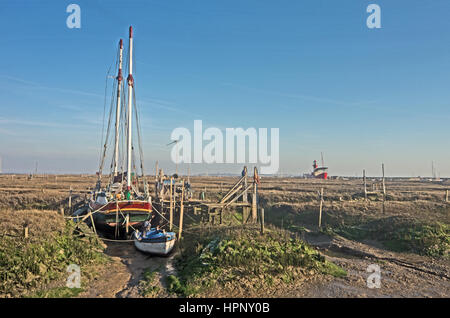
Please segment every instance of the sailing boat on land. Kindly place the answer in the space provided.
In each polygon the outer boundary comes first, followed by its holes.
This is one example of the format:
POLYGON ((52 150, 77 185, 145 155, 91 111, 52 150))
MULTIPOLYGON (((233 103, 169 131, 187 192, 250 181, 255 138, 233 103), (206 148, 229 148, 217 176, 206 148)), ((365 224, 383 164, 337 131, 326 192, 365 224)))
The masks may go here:
POLYGON ((143 155, 140 137, 139 121, 135 97, 133 71, 133 30, 130 25, 129 32, 128 70, 129 74, 127 80, 127 104, 125 108, 125 98, 121 98, 124 87, 122 74, 123 54, 123 40, 119 41, 118 68, 118 74, 114 81, 114 87, 117 91, 116 97, 112 99, 107 131, 100 164, 97 183, 89 204, 89 210, 93 212, 93 217, 96 227, 105 230, 113 230, 116 237, 128 232, 130 227, 134 229, 139 227, 146 221, 151 219, 152 209, 151 198, 149 194, 149 188, 145 177, 143 165, 143 155), (106 186, 102 186, 102 171, 106 157, 114 105, 115 107, 115 126, 114 149, 111 161, 111 172, 106 186), (141 174, 140 178, 136 173, 135 160, 132 134, 133 130, 133 110, 134 110, 138 141, 139 146, 141 174), (126 147, 126 154, 121 149, 121 141, 126 147))

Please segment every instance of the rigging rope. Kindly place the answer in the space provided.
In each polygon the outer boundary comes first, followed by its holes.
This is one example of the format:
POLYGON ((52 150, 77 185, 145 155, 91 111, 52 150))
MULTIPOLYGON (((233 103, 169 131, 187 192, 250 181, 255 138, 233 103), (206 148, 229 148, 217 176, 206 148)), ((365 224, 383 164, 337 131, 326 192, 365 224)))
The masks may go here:
POLYGON ((133 95, 134 107, 135 111, 136 123, 138 139, 138 145, 140 158, 141 166, 140 165, 141 170, 144 187, 144 191, 146 195, 148 192, 148 187, 145 176, 143 162, 144 162, 143 151, 141 135, 140 122, 138 114, 138 108, 137 106, 134 86, 133 89, 133 95))
MULTIPOLYGON (((111 94, 111 99, 109 116, 108 121, 108 126, 106 134, 105 141, 103 147, 103 152, 101 149, 101 154, 99 171, 99 175, 98 177, 100 181, 101 179, 104 162, 105 161, 107 146, 109 139, 110 128, 111 122, 112 113, 114 98, 114 94, 115 90, 117 87, 117 80, 114 76, 114 81, 113 88, 111 94)), ((104 124, 105 118, 106 102, 107 86, 106 84, 105 90, 104 109, 102 129, 102 143, 103 145, 104 124)), ((119 61, 120 48, 118 48, 115 61, 115 69, 117 69, 119 61)), ((108 80, 110 72, 112 65, 111 65, 109 69, 107 74, 106 81, 108 80)))

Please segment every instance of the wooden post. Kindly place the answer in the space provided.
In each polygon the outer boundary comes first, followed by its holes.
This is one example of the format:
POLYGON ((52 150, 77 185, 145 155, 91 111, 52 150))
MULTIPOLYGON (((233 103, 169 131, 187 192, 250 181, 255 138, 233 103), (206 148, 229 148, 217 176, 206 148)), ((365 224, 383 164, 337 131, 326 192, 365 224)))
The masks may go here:
POLYGON ((323 188, 321 188, 320 195, 320 200, 319 217, 319 230, 321 227, 322 214, 323 202, 323 188))
POLYGON ((264 208, 261 208, 260 211, 260 218, 261 228, 260 232, 262 236, 264 233, 264 208))
POLYGON ((60 213, 63 217, 64 215, 64 210, 61 206, 60 211, 60 213))
POLYGON ((173 177, 171 177, 170 180, 170 198, 169 215, 169 230, 172 231, 173 223, 173 177))
POLYGON ((68 200, 69 208, 69 212, 71 215, 72 211, 72 188, 70 185, 69 198, 69 202, 68 200))
POLYGON ((364 192, 365 200, 367 200, 367 186, 366 179, 365 170, 363 170, 363 176, 364 188, 364 192))
POLYGON ((24 238, 27 239, 28 237, 28 232, 29 228, 28 225, 25 225, 24 228, 24 238))
POLYGON ((257 184, 256 179, 257 173, 257 169, 258 168, 254 167, 254 175, 253 188, 252 207, 252 218, 253 222, 256 222, 257 218, 257 184))
POLYGON ((117 239, 119 230, 118 225, 118 217, 119 209, 118 202, 116 202, 116 215, 115 222, 116 220, 115 225, 115 239, 116 237, 117 239))
POLYGON ((383 210, 383 214, 385 214, 385 206, 386 196, 385 179, 384 167, 384 163, 382 163, 382 179, 383 195, 383 204, 382 206, 383 210))
POLYGON ((446 191, 445 201, 448 202, 449 192, 448 188, 446 191))
POLYGON ((180 205, 180 213, 179 228, 179 232, 178 239, 181 239, 182 235, 183 223, 184 203, 183 204, 184 190, 184 180, 182 183, 182 191, 180 205))
POLYGON ((212 219, 211 213, 211 209, 210 206, 207 206, 208 221, 209 225, 211 223, 212 219))
POLYGON ((95 235, 97 235, 96 229, 93 217, 93 215, 92 211, 89 213, 90 215, 91 222, 95 235))
MULTIPOLYGON (((244 166, 243 172, 244 174, 244 181, 243 179, 244 188, 243 186, 244 191, 242 197, 242 202, 244 203, 248 203, 248 198, 247 185, 248 181, 247 174, 248 176, 247 166, 244 166)), ((243 223, 247 223, 246 222, 248 218, 248 214, 249 210, 247 206, 246 205, 242 207, 243 211, 243 223)))
POLYGON ((190 180, 191 168, 189 163, 188 170, 188 179, 187 180, 188 184, 190 184, 190 180))

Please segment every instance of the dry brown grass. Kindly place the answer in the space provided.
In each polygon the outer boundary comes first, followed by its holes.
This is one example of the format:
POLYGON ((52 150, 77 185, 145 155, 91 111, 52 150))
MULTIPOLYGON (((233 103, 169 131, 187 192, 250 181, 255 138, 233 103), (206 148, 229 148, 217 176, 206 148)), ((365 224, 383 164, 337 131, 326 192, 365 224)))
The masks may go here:
POLYGON ((65 221, 63 217, 55 211, 43 210, 20 210, 16 211, 12 210, 0 210, 0 236, 19 237, 23 237, 24 230, 24 226, 28 224, 29 232, 29 239, 32 241, 47 239, 55 235, 63 232, 65 225, 65 221))

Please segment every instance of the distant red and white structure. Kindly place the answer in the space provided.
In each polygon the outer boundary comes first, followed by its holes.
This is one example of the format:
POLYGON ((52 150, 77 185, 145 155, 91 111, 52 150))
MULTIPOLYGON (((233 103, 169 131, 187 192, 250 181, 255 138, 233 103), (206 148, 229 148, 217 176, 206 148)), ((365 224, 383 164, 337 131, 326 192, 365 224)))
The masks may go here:
POLYGON ((313 163, 313 169, 312 176, 313 178, 322 179, 327 179, 328 177, 328 171, 327 173, 328 167, 323 166, 319 167, 317 163, 317 160, 314 160, 313 163))

